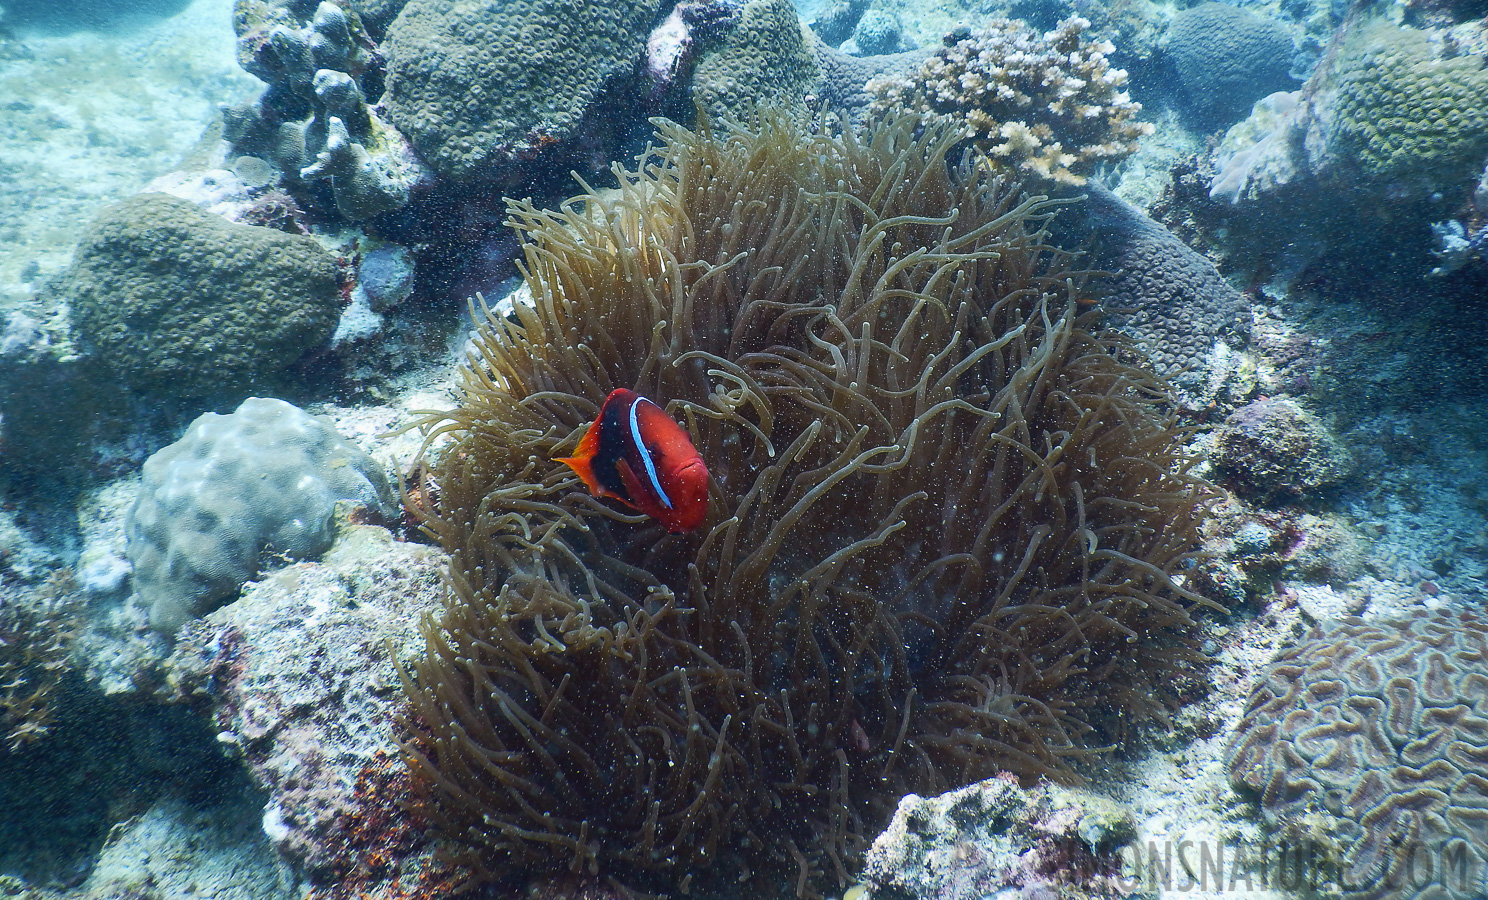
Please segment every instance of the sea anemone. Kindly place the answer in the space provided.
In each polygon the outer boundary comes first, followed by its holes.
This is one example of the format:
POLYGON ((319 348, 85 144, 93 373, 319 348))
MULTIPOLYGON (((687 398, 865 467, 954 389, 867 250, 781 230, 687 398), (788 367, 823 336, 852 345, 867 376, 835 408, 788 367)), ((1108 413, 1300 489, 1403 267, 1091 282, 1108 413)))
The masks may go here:
POLYGON ((769 116, 720 136, 659 121, 660 139, 611 192, 587 191, 555 212, 513 204, 534 303, 505 318, 486 312, 461 375, 459 406, 425 419, 432 452, 421 518, 451 555, 449 600, 423 627, 428 649, 405 677, 412 708, 405 753, 422 806, 477 881, 557 874, 649 892, 744 882, 803 897, 849 881, 866 845, 905 792, 941 792, 1002 771, 1075 780, 1074 762, 1110 736, 1109 727, 1159 709, 1175 674, 1193 664, 1190 609, 1204 602, 1181 584, 1212 489, 1194 474, 1156 378, 1123 362, 1077 318, 1074 258, 1044 244, 1051 207, 973 161, 947 164, 960 132, 902 117, 857 133, 769 116), (684 535, 589 494, 562 464, 610 391, 620 386, 649 396, 685 425, 712 474, 707 520, 684 535))

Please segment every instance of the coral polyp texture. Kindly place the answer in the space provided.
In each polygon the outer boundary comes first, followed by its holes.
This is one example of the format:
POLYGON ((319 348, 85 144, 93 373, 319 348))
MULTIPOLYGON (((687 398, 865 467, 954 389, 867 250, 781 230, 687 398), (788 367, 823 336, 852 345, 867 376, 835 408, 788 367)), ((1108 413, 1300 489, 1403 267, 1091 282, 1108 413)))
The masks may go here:
POLYGON ((933 794, 1005 771, 1074 780, 1073 762, 1167 700, 1179 675, 1195 664, 1190 610, 1203 601, 1180 585, 1214 489, 1195 475, 1155 377, 1124 364, 1077 320, 1071 257, 1043 243, 1049 206, 973 161, 947 165, 960 131, 903 117, 859 133, 798 127, 778 113, 721 138, 668 124, 637 170, 617 170, 618 191, 585 194, 552 213, 514 205, 534 305, 484 319, 462 373, 458 407, 424 422, 439 449, 421 511, 452 559, 447 607, 424 624, 427 651, 407 675, 412 712, 405 753, 424 807, 476 880, 569 876, 660 892, 749 882, 756 896, 813 896, 846 884, 904 792, 933 794), (712 475, 707 517, 696 533, 668 535, 653 521, 592 497, 555 457, 569 455, 609 391, 631 387, 682 421, 712 475))
POLYGON ((1227 752, 1231 780, 1256 793, 1269 819, 1312 841, 1336 861, 1337 887, 1350 900, 1431 896, 1454 900, 1481 896, 1488 866, 1488 621, 1473 613, 1434 613, 1399 622, 1369 623, 1352 617, 1316 626, 1303 644, 1281 654, 1263 675, 1227 752))
POLYGON ((1062 20, 1054 30, 1041 34, 1018 21, 995 20, 935 53, 912 75, 879 76, 869 81, 866 89, 876 96, 871 108, 887 112, 918 111, 932 121, 949 121, 991 158, 1004 160, 1047 179, 1078 185, 1102 163, 1115 163, 1136 151, 1140 138, 1152 132, 1153 126, 1135 119, 1141 108, 1123 89, 1128 73, 1112 66, 1107 58, 1115 49, 1108 41, 1083 40, 1089 21, 1078 16, 1062 20))
POLYGON ((1281 24, 1245 9, 1218 2, 1205 2, 1175 14, 1168 32, 1168 53, 1178 74, 1190 107, 1206 123, 1230 124, 1245 117, 1255 101, 1271 93, 1292 88, 1296 83, 1289 73, 1295 51, 1291 37, 1281 24))
POLYGON ((650 31, 665 10, 658 0, 469 0, 455 5, 438 0, 411 0, 388 28, 384 50, 388 61, 386 105, 388 120, 406 135, 414 148, 440 176, 453 179, 488 177, 516 159, 530 156, 545 145, 575 137, 583 115, 609 80, 631 76, 644 52, 650 31))
POLYGON ((149 192, 106 208, 82 237, 73 264, 54 290, 71 305, 74 330, 111 376, 137 388, 181 396, 199 396, 272 380, 275 374, 330 337, 340 312, 339 278, 335 259, 311 238, 257 226, 237 225, 175 197, 149 192))
POLYGON ((1336 70, 1337 92, 1332 105, 1330 146, 1341 159, 1352 161, 1371 179, 1437 183, 1444 177, 1455 176, 1464 181, 1481 167, 1488 145, 1488 111, 1481 99, 1488 94, 1488 73, 1479 55, 1441 56, 1426 33, 1382 24, 1364 29, 1346 43, 1336 70))
POLYGON ((334 535, 333 518, 337 501, 357 502, 375 516, 390 518, 397 514, 388 480, 377 463, 325 422, 279 399, 248 398, 230 416, 207 412, 195 420, 180 440, 156 452, 144 464, 138 497, 126 517, 127 553, 134 566, 134 587, 149 609, 153 627, 172 634, 188 619, 214 609, 264 569, 269 558, 312 559, 329 549, 334 535))

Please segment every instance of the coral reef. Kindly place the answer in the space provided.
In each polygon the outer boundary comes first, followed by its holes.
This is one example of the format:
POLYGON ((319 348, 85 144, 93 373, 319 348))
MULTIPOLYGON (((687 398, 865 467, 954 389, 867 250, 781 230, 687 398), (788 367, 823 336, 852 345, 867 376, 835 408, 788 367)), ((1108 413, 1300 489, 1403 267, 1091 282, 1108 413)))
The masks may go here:
POLYGON ((868 10, 871 4, 870 0, 830 0, 818 8, 815 18, 807 24, 825 44, 835 47, 852 36, 858 23, 868 10))
POLYGON ((1382 24, 1362 29, 1341 48, 1332 74, 1337 84, 1329 101, 1327 142, 1333 163, 1356 168, 1370 181, 1420 185, 1415 192, 1423 192, 1469 178, 1480 169, 1488 150, 1488 110, 1480 101, 1488 92, 1488 72, 1479 56, 1439 57, 1425 32, 1382 24))
POLYGON ((233 22, 240 66, 269 85, 256 104, 267 119, 295 120, 308 116, 315 99, 315 78, 322 71, 335 71, 355 77, 361 75, 371 65, 370 42, 362 30, 360 19, 342 6, 325 0, 314 5, 273 0, 237 0, 234 6, 233 22))
POLYGON ((1043 35, 1015 21, 997 20, 965 37, 948 37, 946 47, 930 57, 912 77, 879 76, 868 83, 868 91, 877 95, 873 108, 882 112, 920 111, 931 120, 951 122, 988 155, 1045 178, 1079 186, 1100 164, 1117 162, 1136 150, 1139 138, 1152 132, 1152 126, 1134 118, 1142 107, 1119 89, 1126 83, 1126 72, 1111 66, 1108 57, 1115 49, 1109 42, 1082 39, 1090 21, 1071 16, 1043 35))
POLYGON ((182 396, 197 396, 264 382, 330 336, 339 312, 339 279, 335 260, 313 240, 266 228, 232 224, 183 200, 161 194, 145 194, 107 208, 82 237, 73 265, 53 290, 71 307, 74 332, 111 374, 133 387, 182 396))
POLYGON ((692 66, 700 47, 708 44, 737 24, 743 5, 739 0, 680 0, 669 15, 652 31, 647 42, 645 69, 652 86, 650 98, 653 106, 668 92, 679 88, 690 79, 692 66))
POLYGON ((1245 9, 1212 0, 1176 13, 1168 30, 1167 52, 1178 74, 1190 107, 1206 125, 1228 125, 1246 116, 1255 100, 1277 91, 1290 90, 1297 82, 1289 74, 1295 50, 1291 36, 1282 25, 1245 9))
POLYGON ((363 772, 397 750, 391 728, 401 697, 393 654, 406 657, 418 647, 417 618, 439 604, 442 555, 427 546, 395 542, 384 528, 349 525, 322 561, 284 569, 250 587, 239 601, 185 625, 164 671, 177 696, 208 708, 222 748, 241 761, 268 796, 262 824, 278 851, 317 884, 330 882, 349 869, 347 824, 359 811, 357 783, 363 772))
POLYGON ((1370 5, 1361 3, 1339 31, 1323 60, 1300 91, 1274 94, 1259 102, 1248 119, 1232 127, 1215 153, 1209 196, 1221 206, 1207 213, 1225 245, 1244 254, 1238 263, 1265 279, 1276 273, 1291 279, 1318 261, 1337 260, 1345 270, 1357 261, 1399 256, 1397 267, 1430 268, 1431 224, 1461 215, 1488 152, 1488 114, 1479 100, 1488 90, 1482 55, 1449 34, 1403 27, 1373 18, 1370 5))
POLYGON ((261 0, 238 0, 234 18, 240 64, 269 85, 255 102, 224 109, 225 136, 238 153, 259 155, 274 160, 292 186, 328 178, 338 212, 349 221, 361 221, 407 205, 415 189, 431 180, 429 173, 398 130, 387 125, 369 105, 359 82, 377 59, 371 51, 372 44, 355 12, 325 0, 306 18, 296 12, 296 4, 283 5, 261 0))
POLYGON ((1317 498, 1323 491, 1338 484, 1352 472, 1353 463, 1347 451, 1318 418, 1288 398, 1269 398, 1254 401, 1233 412, 1216 432, 1211 460, 1226 485, 1246 497, 1266 504, 1317 498))
POLYGON ((155 453, 145 462, 138 497, 125 523, 136 591, 149 607, 152 626, 171 635, 188 619, 213 608, 261 571, 268 556, 310 560, 325 552, 334 538, 333 517, 338 501, 353 501, 372 515, 391 520, 398 514, 386 477, 379 465, 324 422, 281 400, 249 398, 230 416, 207 413, 196 419, 181 439, 155 453))
POLYGON ((1240 353, 1251 343, 1251 316, 1248 298, 1228 284, 1211 263, 1154 220, 1101 185, 1090 183, 1080 190, 1086 199, 1060 217, 1055 226, 1062 246, 1090 245, 1092 266, 1108 273, 1097 278, 1107 324, 1131 336, 1156 372, 1168 379, 1181 403, 1194 410, 1229 406, 1250 387, 1239 377, 1240 353))
POLYGON ((421 157, 442 177, 459 180, 496 176, 501 169, 550 145, 574 137, 583 117, 607 82, 630 75, 642 56, 649 33, 665 8, 655 0, 580 2, 573 0, 480 0, 453 6, 440 0, 411 0, 389 27, 382 49, 387 57, 387 90, 383 101, 389 120, 405 134, 421 157))
POLYGON ((815 91, 821 74, 813 51, 818 42, 800 20, 791 0, 748 0, 742 6, 737 22, 698 56, 691 85, 692 94, 704 112, 714 120, 724 122, 746 121, 759 104, 772 105, 803 117, 810 113, 808 99, 815 91))
POLYGON ((408 497, 451 555, 451 593, 441 614, 423 625, 428 650, 407 675, 414 733, 404 750, 427 816, 453 841, 475 881, 563 873, 650 890, 742 881, 807 897, 845 882, 902 793, 941 791, 1004 771, 1073 779, 1072 761, 1160 704, 1196 658, 1188 642, 1197 596, 1180 586, 1214 490, 1196 476, 1156 379, 1124 363, 1075 321, 1080 278, 1043 240, 1046 201, 1026 198, 976 160, 947 166, 959 130, 906 117, 857 133, 806 132, 777 114, 719 139, 670 126, 637 171, 618 171, 618 195, 587 194, 554 213, 515 204, 533 302, 485 319, 463 371, 459 407, 425 422, 438 453, 426 486, 408 497), (664 535, 648 521, 590 497, 559 463, 611 389, 624 385, 654 399, 685 424, 714 477, 704 527, 691 535, 664 535))
POLYGON ((1488 802, 1488 720, 1481 715, 1488 678, 1488 624, 1473 613, 1420 613, 1406 621, 1371 623, 1352 617, 1314 627, 1304 643, 1282 653, 1261 677, 1227 751, 1231 778, 1237 787, 1254 792, 1272 825, 1292 829, 1293 839, 1311 841, 1337 880, 1330 887, 1346 898, 1405 898, 1428 894, 1458 900, 1477 896, 1488 865, 1488 839, 1482 827, 1488 802))
POLYGON ((417 188, 431 181, 431 175, 399 131, 383 123, 370 109, 356 82, 344 73, 321 69, 314 77, 315 106, 313 118, 302 126, 291 122, 279 128, 278 158, 292 176, 307 181, 329 178, 338 212, 349 221, 360 221, 406 206, 417 188))
POLYGON ((1120 851, 1136 834, 1128 813, 1110 800, 1044 785, 1025 790, 1010 776, 1002 776, 930 799, 910 794, 901 801, 892 821, 868 851, 863 878, 866 900, 974 900, 1006 894, 1025 897, 1074 895, 1077 890, 1096 897, 1119 893, 1115 878, 1121 871, 1120 851))
POLYGON ((391 23, 406 4, 407 0, 345 0, 345 6, 356 13, 370 37, 380 41, 391 23))
POLYGON ((14 752, 46 736, 54 718, 53 703, 62 679, 72 668, 71 642, 79 627, 83 600, 68 569, 57 569, 37 590, 25 591, 0 583, 0 738, 5 749, 14 752))
POLYGON ((853 40, 859 55, 877 55, 894 53, 906 49, 902 46, 903 38, 900 21, 897 16, 882 10, 871 10, 861 18, 853 32, 853 40))

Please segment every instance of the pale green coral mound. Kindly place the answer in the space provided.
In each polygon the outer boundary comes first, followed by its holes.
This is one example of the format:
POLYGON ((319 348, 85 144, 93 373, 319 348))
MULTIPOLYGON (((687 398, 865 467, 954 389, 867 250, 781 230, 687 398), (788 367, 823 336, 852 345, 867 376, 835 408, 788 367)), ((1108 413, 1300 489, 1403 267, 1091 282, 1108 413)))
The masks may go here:
POLYGON ((1481 165, 1488 148, 1488 75, 1479 57, 1436 58, 1425 32, 1383 24, 1363 31, 1346 43, 1339 62, 1330 146, 1341 156, 1354 159, 1368 177, 1379 179, 1430 179, 1439 183, 1456 175, 1469 176, 1481 165))
POLYGON ((388 479, 375 461, 325 422, 279 399, 247 398, 231 416, 206 413, 196 419, 180 440, 156 452, 144 464, 138 497, 126 517, 127 552, 134 569, 134 587, 149 609, 152 626, 171 635, 188 619, 217 607, 275 559, 316 559, 330 547, 335 534, 334 517, 337 502, 350 501, 385 519, 398 514, 388 479))
POLYGON ((692 81, 692 94, 711 119, 738 122, 749 121, 756 105, 764 102, 804 116, 810 93, 818 87, 820 71, 813 52, 813 39, 802 25, 791 0, 750 0, 742 6, 738 23, 723 35, 718 46, 700 53, 692 81))
POLYGON ((1128 73, 1112 66, 1107 58, 1115 49, 1108 41, 1088 41, 1081 37, 1091 24, 1085 18, 1070 17, 1042 35, 1018 21, 996 20, 934 54, 911 76, 883 76, 870 80, 866 89, 877 97, 871 107, 879 112, 918 111, 932 120, 947 120, 963 130, 983 152, 1046 178, 1079 185, 1103 162, 1116 162, 1136 151, 1140 137, 1152 133, 1153 125, 1135 119, 1141 108, 1123 89, 1128 73))
POLYGON ((82 238, 72 267, 57 287, 58 295, 70 305, 76 334, 113 376, 133 386, 181 396, 199 396, 265 381, 329 338, 340 315, 339 276, 335 259, 313 239, 265 228, 231 223, 186 201, 162 194, 147 193, 107 208, 82 238))
POLYGON ((495 175, 504 164, 576 135, 582 118, 608 81, 632 74, 660 8, 660 0, 509 0, 411 0, 389 27, 383 48, 388 60, 386 104, 388 119, 408 137, 415 150, 443 177, 459 180, 495 175))

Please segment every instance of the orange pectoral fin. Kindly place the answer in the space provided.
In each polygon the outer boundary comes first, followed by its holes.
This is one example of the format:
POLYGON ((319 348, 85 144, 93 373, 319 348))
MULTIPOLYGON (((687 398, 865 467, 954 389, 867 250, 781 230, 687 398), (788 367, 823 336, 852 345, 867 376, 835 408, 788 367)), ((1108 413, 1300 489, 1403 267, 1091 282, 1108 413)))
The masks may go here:
POLYGON ((558 462, 563 463, 575 472, 594 496, 602 497, 608 494, 595 476, 593 462, 598 450, 599 427, 597 422, 589 426, 581 440, 573 456, 554 459, 558 462))

